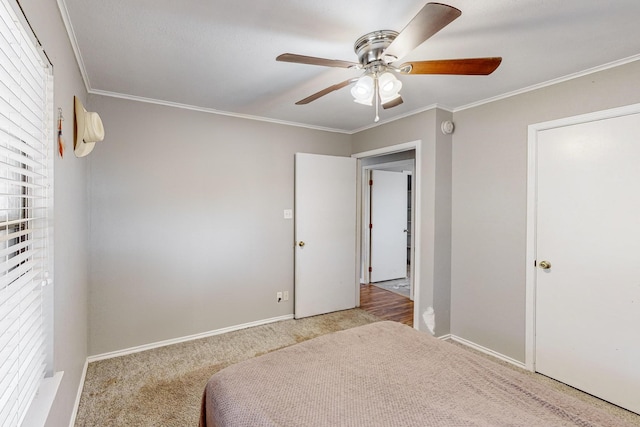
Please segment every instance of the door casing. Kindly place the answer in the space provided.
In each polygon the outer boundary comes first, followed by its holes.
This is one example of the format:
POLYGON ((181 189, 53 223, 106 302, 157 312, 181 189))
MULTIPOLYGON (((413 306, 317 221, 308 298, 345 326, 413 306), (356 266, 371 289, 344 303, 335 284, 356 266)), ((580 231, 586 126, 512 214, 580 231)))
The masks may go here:
MULTIPOLYGON (((363 220, 363 199, 365 192, 363 184, 362 159, 407 151, 415 150, 415 159, 412 184, 413 201, 412 210, 412 248, 411 275, 414 305, 413 324, 415 329, 419 328, 420 301, 419 297, 420 283, 420 263, 416 260, 420 260, 421 246, 420 238, 421 222, 420 209, 421 205, 420 188, 420 181, 422 166, 422 140, 417 140, 403 143, 351 155, 358 160, 357 187, 357 258, 360 263, 360 272, 363 268, 363 220)), ((356 283, 356 306, 360 306, 359 290, 360 279, 356 283)))

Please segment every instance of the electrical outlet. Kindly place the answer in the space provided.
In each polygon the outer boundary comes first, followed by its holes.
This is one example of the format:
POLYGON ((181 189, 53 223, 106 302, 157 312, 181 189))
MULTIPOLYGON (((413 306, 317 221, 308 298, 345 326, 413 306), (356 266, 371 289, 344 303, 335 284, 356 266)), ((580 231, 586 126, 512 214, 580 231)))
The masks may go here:
POLYGON ((277 301, 278 303, 282 301, 282 299, 283 295, 282 292, 277 292, 277 301))
POLYGON ((289 293, 288 291, 284 291, 283 295, 283 299, 284 301, 288 301, 289 299, 289 293))

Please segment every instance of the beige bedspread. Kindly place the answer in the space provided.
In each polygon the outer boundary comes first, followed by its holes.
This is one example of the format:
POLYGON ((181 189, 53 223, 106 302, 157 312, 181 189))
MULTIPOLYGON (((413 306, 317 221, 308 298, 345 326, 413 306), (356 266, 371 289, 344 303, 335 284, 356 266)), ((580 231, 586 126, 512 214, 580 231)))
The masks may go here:
POLYGON ((626 426, 625 422, 572 396, 561 393, 533 380, 527 375, 478 355, 395 322, 379 322, 323 336, 231 366, 215 374, 208 383, 202 400, 201 427, 258 426, 462 426, 626 426))

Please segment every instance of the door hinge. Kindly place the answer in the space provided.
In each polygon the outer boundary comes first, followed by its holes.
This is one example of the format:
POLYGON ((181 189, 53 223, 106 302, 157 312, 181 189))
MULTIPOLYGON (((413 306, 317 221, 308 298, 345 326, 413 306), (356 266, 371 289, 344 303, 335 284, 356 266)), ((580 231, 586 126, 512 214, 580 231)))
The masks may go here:
POLYGON ((369 185, 372 186, 373 184, 373 180, 369 180, 369 185))
POLYGON ((371 230, 373 226, 370 222, 369 227, 371 230))
POLYGON ((372 272, 372 267, 369 267, 368 271, 371 272, 372 272))

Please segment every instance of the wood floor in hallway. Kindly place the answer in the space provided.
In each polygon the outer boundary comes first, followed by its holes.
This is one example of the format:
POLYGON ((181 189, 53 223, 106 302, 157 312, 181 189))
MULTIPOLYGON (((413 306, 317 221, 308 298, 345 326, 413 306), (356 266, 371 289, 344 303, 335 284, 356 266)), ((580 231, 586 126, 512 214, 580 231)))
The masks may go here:
POLYGON ((413 326, 413 315, 414 305, 412 300, 396 293, 379 288, 373 285, 368 284, 360 286, 360 308, 361 308, 385 320, 391 320, 413 326))

